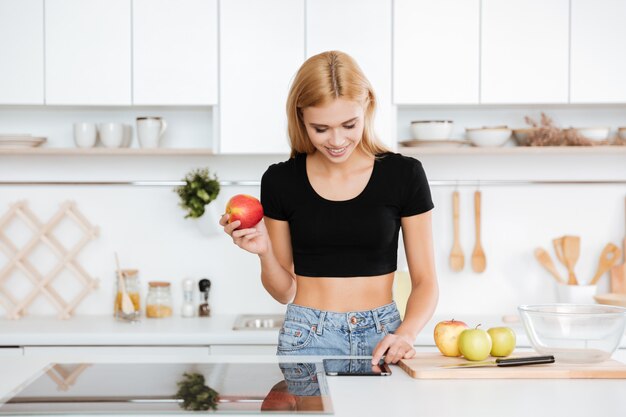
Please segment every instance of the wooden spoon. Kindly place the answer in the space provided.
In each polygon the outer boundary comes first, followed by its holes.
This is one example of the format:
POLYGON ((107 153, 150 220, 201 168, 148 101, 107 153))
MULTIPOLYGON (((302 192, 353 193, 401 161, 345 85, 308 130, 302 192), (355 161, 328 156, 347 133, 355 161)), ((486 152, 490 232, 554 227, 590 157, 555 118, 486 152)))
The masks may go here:
POLYGON ((534 253, 535 257, 542 266, 549 272, 550 272, 559 283, 565 283, 564 279, 560 275, 556 269, 551 257, 545 249, 541 248, 536 248, 534 253))
POLYGON ((121 302, 122 312, 127 315, 131 314, 135 312, 135 308, 133 303, 130 297, 125 288, 125 283, 123 278, 124 274, 121 270, 119 260, 117 253, 115 253, 116 264, 117 268, 118 283, 119 289, 121 293, 121 302))
POLYGON ((604 248, 600 256, 598 267, 596 273, 590 282, 590 285, 595 285, 602 275, 608 271, 620 258, 620 249, 615 245, 609 242, 604 248))
MULTIPOLYGON (((610 289, 612 293, 626 293, 626 231, 625 236, 622 243, 623 255, 623 260, 625 261, 618 265, 612 267, 610 273, 610 289)), ((626 206, 625 208, 625 215, 626 213, 626 206)), ((626 198, 625 200, 625 206, 626 204, 626 198)), ((625 224, 626 226, 626 219, 625 224)))
POLYGON ((563 237, 553 239, 553 244, 554 250, 558 260, 564 265, 566 266, 566 263, 563 254, 563 237))
POLYGON ((483 272, 486 268, 486 257, 483 249, 481 243, 481 224, 480 220, 481 214, 481 191, 476 191, 474 196, 475 208, 475 228, 476 240, 472 255, 472 267, 473 271, 479 273, 483 272))
POLYGON ((460 243, 459 232, 459 195, 458 191, 453 191, 453 229, 454 235, 453 246, 451 251, 449 260, 451 269, 456 272, 461 271, 464 266, 464 254, 460 243))
POLYGON ((563 254, 566 266, 568 270, 568 285, 577 285, 578 283, 577 279, 574 272, 574 267, 579 258, 580 252, 580 237, 576 236, 563 236, 563 254))

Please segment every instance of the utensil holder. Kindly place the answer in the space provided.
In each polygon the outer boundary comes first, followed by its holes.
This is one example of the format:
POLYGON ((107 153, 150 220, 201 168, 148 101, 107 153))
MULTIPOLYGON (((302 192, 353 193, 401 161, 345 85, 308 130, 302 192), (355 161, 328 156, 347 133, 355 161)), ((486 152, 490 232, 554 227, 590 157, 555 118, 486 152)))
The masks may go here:
POLYGON ((597 292, 597 285, 569 285, 556 283, 556 295, 557 301, 561 303, 582 304, 595 304, 595 301, 593 297, 597 292))

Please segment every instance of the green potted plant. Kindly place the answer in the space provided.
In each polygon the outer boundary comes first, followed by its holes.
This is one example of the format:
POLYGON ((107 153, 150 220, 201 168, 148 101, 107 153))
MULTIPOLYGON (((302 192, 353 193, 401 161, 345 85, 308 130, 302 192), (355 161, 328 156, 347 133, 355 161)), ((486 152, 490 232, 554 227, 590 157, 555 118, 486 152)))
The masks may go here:
POLYGON ((220 191, 220 184, 216 175, 211 175, 208 168, 198 168, 188 172, 183 181, 186 183, 177 187, 173 190, 177 193, 180 199, 180 207, 187 212, 184 218, 198 219, 196 220, 204 219, 199 224, 201 231, 204 227, 203 223, 211 224, 211 230, 204 230, 210 233, 217 231, 219 219, 219 215, 218 211, 215 207, 215 202, 213 205, 209 204, 216 199, 220 191), (208 208, 211 215, 204 215, 208 208))
POLYGON ((177 383, 178 387, 176 398, 180 401, 179 405, 182 409, 190 411, 205 411, 210 409, 216 411, 219 399, 219 393, 211 388, 205 385, 205 379, 203 375, 198 373, 184 373, 182 380, 177 383))

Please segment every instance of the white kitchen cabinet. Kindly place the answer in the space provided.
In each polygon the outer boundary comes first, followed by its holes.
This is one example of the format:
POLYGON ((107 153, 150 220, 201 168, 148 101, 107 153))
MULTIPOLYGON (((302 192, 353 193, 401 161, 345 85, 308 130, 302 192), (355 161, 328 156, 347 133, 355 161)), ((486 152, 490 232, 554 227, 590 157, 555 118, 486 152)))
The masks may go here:
POLYGON ((210 351, 209 346, 24 346, 24 356, 33 357, 59 355, 65 355, 69 356, 78 355, 97 355, 114 356, 135 355, 161 357, 172 359, 192 360, 195 358, 201 360, 209 355, 210 351))
POLYGON ((45 69, 46 73, 45 92, 47 104, 64 105, 131 105, 131 0, 45 0, 45 69))
POLYGON ((537 0, 482 0, 481 75, 481 103, 497 104, 504 103, 568 103, 569 0, 553 0, 549 1, 537 0))
POLYGON ((44 79, 43 0, 0 0, 0 104, 44 104, 44 79))
POLYGON ((133 105, 213 105, 217 103, 217 76, 218 62, 217 55, 218 24, 217 17, 218 11, 217 0, 133 0, 133 105))
POLYGON ((245 345, 240 344, 236 345, 211 345, 210 350, 211 355, 276 355, 277 347, 276 345, 245 345))
POLYGON ((626 102, 626 30, 626 3, 622 0, 571 0, 571 87, 570 99, 572 103, 622 103, 626 102))
POLYGON ((220 78, 219 133, 220 141, 219 152, 224 153, 289 153, 285 105, 290 83, 304 58, 304 0, 229 0, 220 2, 220 78))
POLYGON ((397 141, 392 131, 391 74, 391 37, 392 31, 391 22, 392 0, 316 0, 306 2, 306 58, 328 50, 339 50, 347 53, 355 59, 372 85, 378 99, 375 124, 376 130, 382 140, 390 146, 397 141))
POLYGON ((394 23, 393 34, 394 49, 393 58, 393 99, 396 104, 478 104, 479 97, 479 0, 442 0, 437 2, 426 0, 395 0, 393 18, 394 23))

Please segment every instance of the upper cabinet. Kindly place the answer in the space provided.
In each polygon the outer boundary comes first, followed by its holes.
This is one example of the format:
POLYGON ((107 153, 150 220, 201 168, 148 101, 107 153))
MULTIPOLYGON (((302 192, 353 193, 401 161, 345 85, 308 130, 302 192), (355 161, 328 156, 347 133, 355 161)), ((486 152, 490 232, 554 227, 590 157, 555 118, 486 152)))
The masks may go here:
POLYGON ((43 17, 43 0, 0 0, 0 104, 44 104, 44 64, 43 17))
POLYGON ((217 0, 133 0, 133 105, 212 105, 217 103, 217 78, 218 56, 217 49, 218 13, 217 0))
POLYGON ((288 153, 290 148, 287 140, 286 103, 290 83, 304 58, 304 0, 229 0, 220 2, 220 104, 219 109, 220 153, 288 153))
POLYGON ((626 102, 626 30, 626 3, 622 0, 571 0, 571 103, 622 103, 626 102))
POLYGON ((306 50, 307 58, 327 50, 339 50, 347 53, 355 59, 372 85, 378 100, 376 113, 375 128, 382 141, 391 147, 395 141, 395 137, 392 133, 391 70, 391 22, 392 0, 316 0, 306 2, 306 50))
POLYGON ((131 0, 46 0, 45 18, 46 76, 46 103, 64 105, 131 105, 131 0))
POLYGON ((394 73, 393 96, 395 104, 477 104, 479 100, 479 0, 394 0, 394 46, 393 63, 394 73))
POLYGON ((482 0, 481 84, 481 103, 568 103, 569 0, 482 0))

